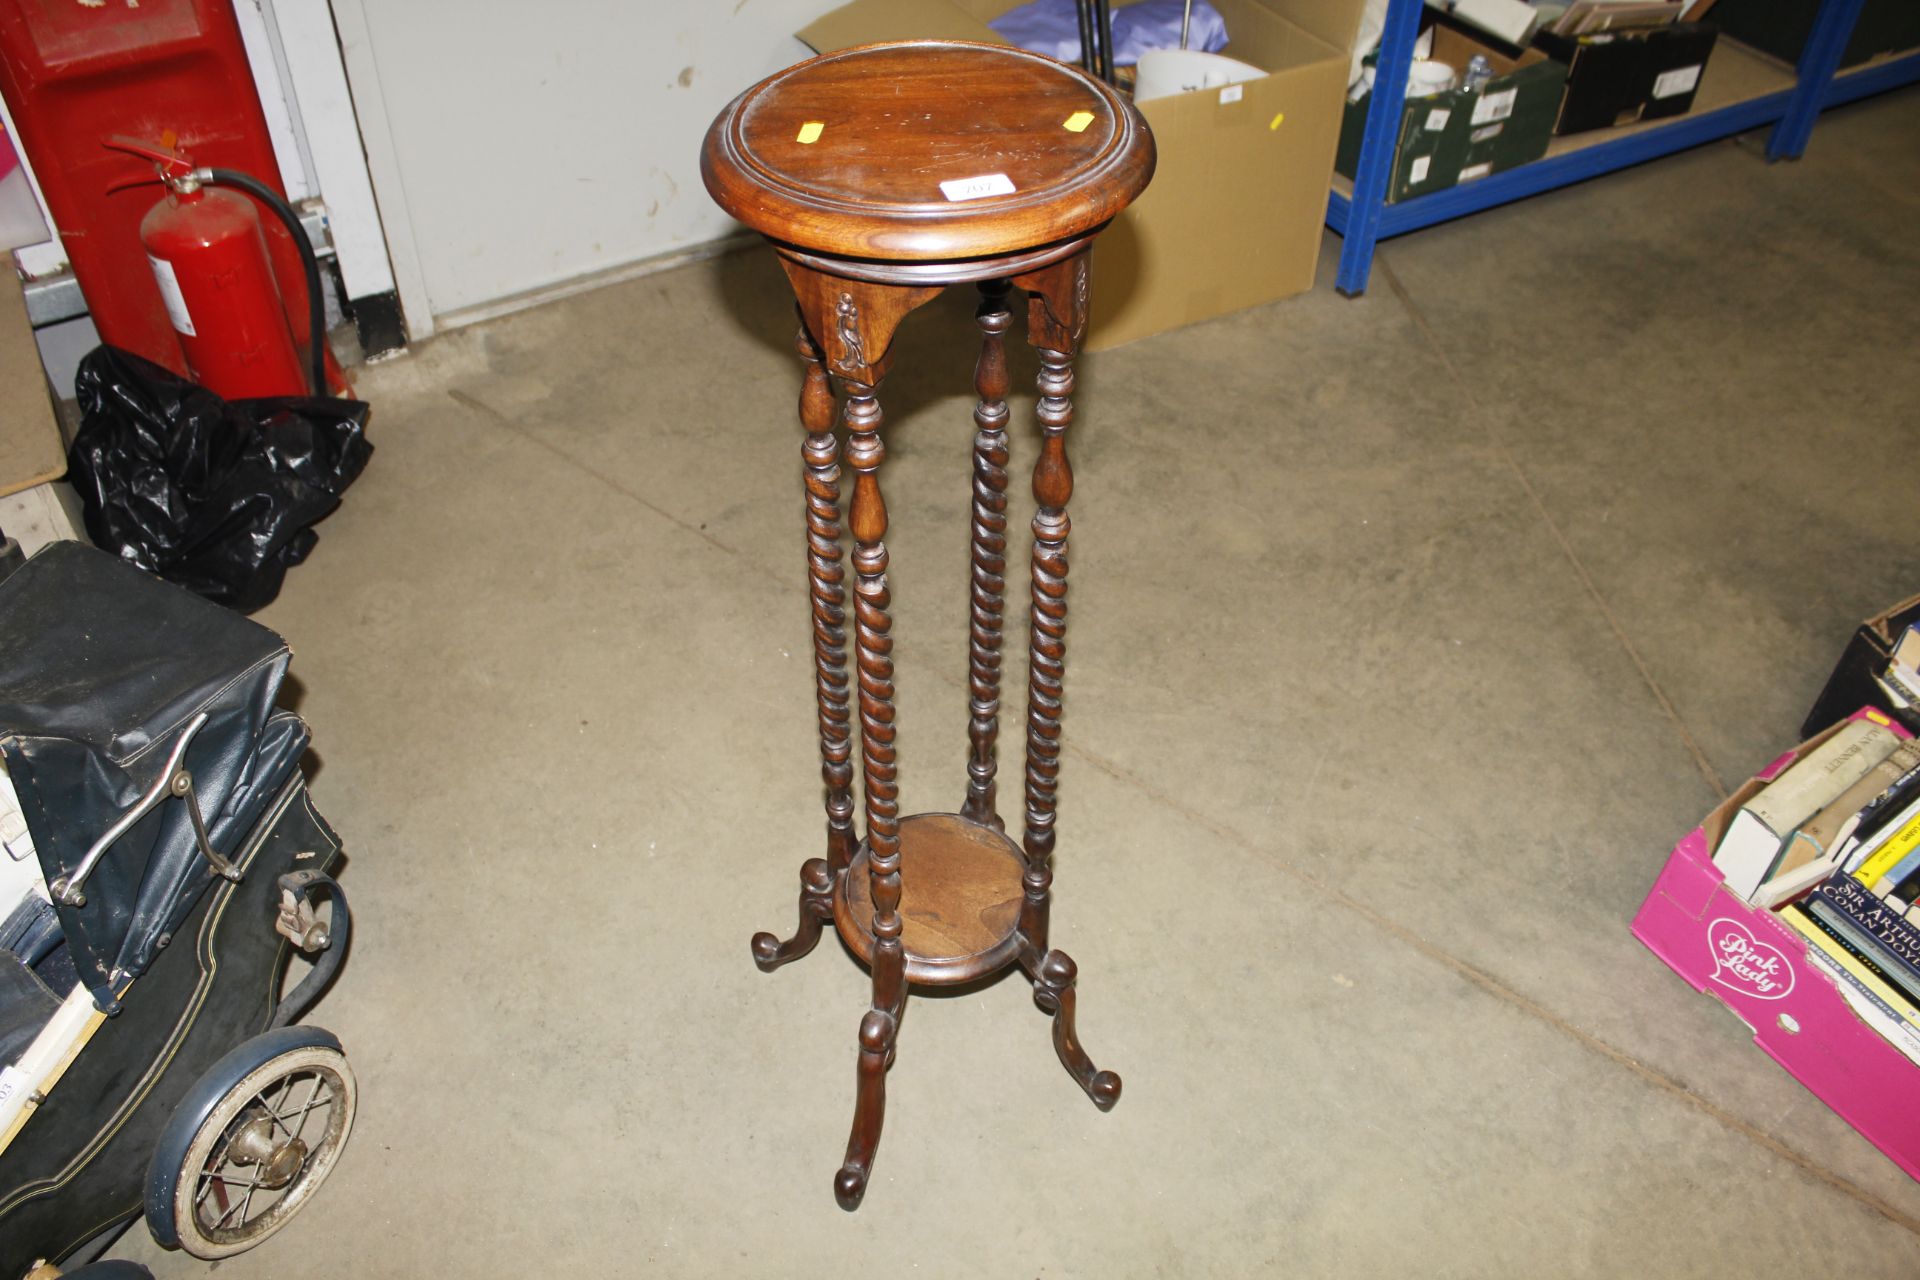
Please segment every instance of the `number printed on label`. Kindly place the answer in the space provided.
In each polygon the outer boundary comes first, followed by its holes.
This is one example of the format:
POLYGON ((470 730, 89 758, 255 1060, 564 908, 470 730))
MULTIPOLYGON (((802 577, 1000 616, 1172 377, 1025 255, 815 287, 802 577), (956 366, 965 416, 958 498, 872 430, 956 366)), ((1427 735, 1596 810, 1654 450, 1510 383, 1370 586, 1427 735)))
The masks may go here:
POLYGON ((974 177, 943 181, 938 184, 949 202, 959 202, 1001 195, 1014 195, 1016 188, 1004 172, 974 177))

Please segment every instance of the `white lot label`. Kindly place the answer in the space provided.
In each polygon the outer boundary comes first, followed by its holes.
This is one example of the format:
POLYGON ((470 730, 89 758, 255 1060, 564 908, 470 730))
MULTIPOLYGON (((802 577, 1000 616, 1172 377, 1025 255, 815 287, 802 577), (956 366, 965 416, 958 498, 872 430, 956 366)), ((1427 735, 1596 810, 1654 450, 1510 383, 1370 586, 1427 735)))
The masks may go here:
POLYGON ((173 327, 179 332, 188 336, 198 336, 180 289, 179 283, 173 267, 167 260, 149 255, 149 261, 166 311, 173 327))
POLYGON ((0 1068, 0 1107, 12 1102, 17 1106, 20 1100, 25 1098, 31 1090, 31 1083, 26 1073, 13 1066, 0 1068))
POLYGON ((1496 93, 1483 94, 1476 103, 1471 118, 1471 124, 1477 126, 1506 119, 1512 115, 1518 88, 1510 88, 1496 93))
POLYGON ((1219 93, 1218 99, 1219 105, 1225 105, 1241 101, 1243 95, 1243 85, 1233 84, 1222 88, 1219 93))
POLYGON ((1430 169, 1431 157, 1422 156, 1414 159, 1411 164, 1409 172, 1409 184, 1417 184, 1425 180, 1430 169))
POLYGON ((1498 136, 1504 129, 1504 123, 1490 125, 1474 131, 1470 134, 1470 142, 1476 144, 1486 141, 1498 136))
POLYGON ((1483 163, 1463 168, 1459 175, 1459 181, 1463 183, 1489 175, 1493 167, 1491 162, 1483 162, 1483 163))
POLYGON ((1439 132, 1444 130, 1450 118, 1450 110, 1442 108, 1433 108, 1428 113, 1423 127, 1428 131, 1439 132))
POLYGON ((1674 69, 1656 76, 1652 89, 1652 98, 1659 99, 1690 92, 1695 89, 1702 71, 1702 63, 1674 69))
POLYGON ((974 177, 942 181, 939 185, 947 200, 951 202, 959 202, 994 196, 1014 194, 1016 188, 1004 172, 974 177))

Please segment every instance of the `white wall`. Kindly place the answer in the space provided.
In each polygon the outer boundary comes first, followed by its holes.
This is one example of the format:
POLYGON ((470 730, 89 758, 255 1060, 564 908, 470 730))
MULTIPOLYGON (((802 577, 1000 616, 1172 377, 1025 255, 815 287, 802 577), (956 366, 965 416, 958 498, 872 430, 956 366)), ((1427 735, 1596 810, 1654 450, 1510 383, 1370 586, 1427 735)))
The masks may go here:
POLYGON ((707 126, 728 100, 760 78, 807 54, 791 34, 840 0, 332 0, 396 274, 419 280, 411 300, 401 291, 417 335, 419 296, 436 317, 713 240, 737 228, 713 206, 700 183, 697 154, 707 126))

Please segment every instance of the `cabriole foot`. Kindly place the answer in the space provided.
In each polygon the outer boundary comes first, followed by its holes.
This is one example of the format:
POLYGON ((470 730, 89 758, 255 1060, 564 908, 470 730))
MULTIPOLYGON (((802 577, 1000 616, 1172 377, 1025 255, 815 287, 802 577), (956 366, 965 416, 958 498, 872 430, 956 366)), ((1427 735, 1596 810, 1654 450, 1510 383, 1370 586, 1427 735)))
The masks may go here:
POLYGON ((804 862, 800 874, 801 884, 797 933, 784 943, 768 931, 756 933, 751 940, 751 947, 756 966, 764 972, 770 972, 787 963, 808 954, 818 942, 824 921, 831 919, 833 876, 827 861, 815 858, 804 862))
POLYGON ((856 1109, 846 1155, 834 1183, 836 1201, 845 1211, 857 1210, 863 1198, 882 1129, 885 1107, 885 1074, 893 1059, 897 1025, 896 1018, 879 1010, 870 1010, 863 1018, 859 1033, 860 1049, 856 1109))
POLYGON ((1075 1023, 1077 966, 1064 952, 1050 949, 1037 965, 1027 966, 1035 984, 1035 1000, 1042 1010, 1052 1015, 1054 1045, 1062 1064, 1100 1110, 1109 1111, 1120 1098, 1122 1083, 1118 1073, 1097 1069, 1078 1039, 1075 1023))

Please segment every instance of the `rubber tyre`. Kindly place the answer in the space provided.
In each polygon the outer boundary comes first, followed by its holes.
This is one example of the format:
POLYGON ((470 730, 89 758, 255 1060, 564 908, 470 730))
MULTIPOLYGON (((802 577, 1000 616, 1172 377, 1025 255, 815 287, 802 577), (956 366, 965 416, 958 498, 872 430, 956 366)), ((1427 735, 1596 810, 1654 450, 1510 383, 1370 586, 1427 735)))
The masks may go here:
POLYGON ((242 1043, 210 1067, 183 1098, 161 1135, 149 1165, 145 1209, 150 1234, 162 1246, 182 1249, 196 1257, 211 1261, 246 1251, 283 1228, 330 1174, 349 1137, 358 1096, 354 1078, 337 1038, 319 1027, 293 1026, 270 1031, 242 1043), (292 1072, 316 1069, 328 1075, 336 1095, 328 1125, 281 1199, 260 1217, 244 1224, 234 1238, 212 1239, 197 1221, 194 1202, 200 1174, 227 1126, 263 1091, 292 1072))

